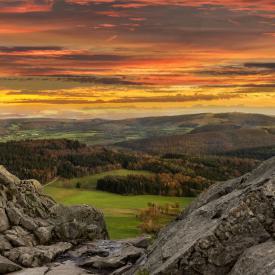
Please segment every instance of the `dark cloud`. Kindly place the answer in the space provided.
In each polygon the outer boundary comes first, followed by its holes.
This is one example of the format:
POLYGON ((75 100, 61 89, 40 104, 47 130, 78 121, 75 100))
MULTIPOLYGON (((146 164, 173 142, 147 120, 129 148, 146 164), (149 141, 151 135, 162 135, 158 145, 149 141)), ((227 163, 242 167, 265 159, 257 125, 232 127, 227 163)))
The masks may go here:
POLYGON ((85 104, 96 103, 96 101, 91 101, 83 99, 44 99, 46 100, 42 99, 32 100, 25 99, 21 100, 17 100, 16 102, 8 102, 11 104, 17 103, 20 104, 25 104, 23 103, 30 104, 52 104, 56 105, 71 104, 85 104))
POLYGON ((141 84, 133 81, 129 81, 125 79, 123 79, 119 77, 108 77, 88 76, 82 76, 72 75, 74 76, 66 75, 54 75, 53 78, 54 79, 61 81, 71 81, 81 83, 87 83, 102 84, 119 85, 117 84, 130 85, 139 85, 141 84))
POLYGON ((67 60, 86 61, 96 61, 107 62, 118 61, 127 60, 131 57, 115 55, 105 54, 95 54, 97 55, 89 54, 67 54, 65 55, 61 55, 54 58, 59 59, 67 60))
POLYGON ((208 70, 198 71, 195 73, 201 75, 214 76, 243 76, 256 75, 267 74, 271 73, 269 71, 261 72, 253 70, 246 70, 243 68, 244 69, 232 70, 222 70, 224 69, 208 70))
POLYGON ((226 99, 237 98, 241 96, 234 94, 222 94, 222 93, 218 95, 201 94, 187 95, 164 96, 154 97, 126 97, 110 101, 107 102, 110 103, 136 103, 157 102, 187 102, 200 101, 204 100, 207 101, 218 100, 222 99, 222 100, 226 99))
POLYGON ((0 8, 3 37, 0 29, 3 46, 0 47, 0 70, 3 74, 32 75, 42 75, 91 74, 103 75, 105 70, 107 75, 129 74, 128 79, 120 78, 119 80, 111 78, 97 80, 89 79, 77 80, 85 83, 90 82, 108 84, 134 84, 139 81, 144 82, 151 77, 156 79, 155 83, 147 81, 147 83, 157 84, 159 74, 159 80, 174 78, 177 85, 188 83, 188 77, 192 78, 192 85, 197 78, 199 83, 215 83, 216 78, 243 77, 269 75, 267 71, 273 68, 270 64, 265 67, 244 65, 239 68, 214 68, 207 65, 212 64, 234 63, 238 60, 249 60, 249 55, 257 61, 257 50, 265 46, 270 53, 272 35, 266 35, 274 32, 275 16, 271 16, 273 4, 268 0, 251 1, 215 0, 204 1, 178 0, 36 0, 0 0, 0 8), (189 67, 195 74, 191 73, 184 79, 185 73, 174 74, 165 74, 165 66, 167 62, 167 70, 175 71, 176 67, 189 67), (53 54, 43 54, 43 51, 53 51, 53 54), (240 52, 246 53, 247 59, 241 56, 240 52), (41 54, 30 54, 39 50, 41 54), (24 41, 27 45, 32 44, 37 46, 25 46, 24 41), (232 60, 229 59, 232 52, 232 60), (48 46, 38 46, 44 44, 48 46), (13 44, 17 46, 8 46, 13 44))
POLYGON ((0 52, 5 53, 19 53, 24 52, 41 51, 60 51, 64 49, 63 47, 55 46, 20 46, 10 47, 0 46, 0 52))
POLYGON ((249 83, 251 84, 241 84, 235 85, 237 84, 233 84, 225 85, 227 84, 211 85, 202 85, 199 87, 204 88, 230 88, 228 89, 237 88, 275 88, 275 83, 271 83, 257 84, 249 83))
MULTIPOLYGON (((64 89, 69 88, 66 83, 76 83, 71 87, 85 87, 94 85, 132 85, 139 86, 142 84, 132 81, 128 81, 127 79, 123 79, 123 77, 103 77, 87 75, 86 76, 80 75, 60 75, 56 74, 52 76, 46 75, 47 76, 30 77, 22 79, 23 78, 3 78, 5 77, 0 78, 0 86, 4 87, 1 85, 1 81, 8 81, 12 84, 12 81, 19 81, 26 80, 29 82, 34 82, 40 83, 41 89, 24 89, 24 85, 22 82, 21 91, 12 91, 9 93, 14 95, 19 94, 36 94, 43 93, 43 82, 48 81, 52 82, 52 87, 45 87, 45 90, 56 90, 55 83, 60 83, 60 89, 62 89, 62 83, 64 83, 64 89)), ((45 69, 48 73, 49 68, 45 69)))
POLYGON ((275 68, 275 63, 273 62, 269 63, 271 62, 266 62, 268 63, 245 63, 244 65, 247 67, 252 68, 250 67, 257 68, 271 69, 274 70, 275 68))

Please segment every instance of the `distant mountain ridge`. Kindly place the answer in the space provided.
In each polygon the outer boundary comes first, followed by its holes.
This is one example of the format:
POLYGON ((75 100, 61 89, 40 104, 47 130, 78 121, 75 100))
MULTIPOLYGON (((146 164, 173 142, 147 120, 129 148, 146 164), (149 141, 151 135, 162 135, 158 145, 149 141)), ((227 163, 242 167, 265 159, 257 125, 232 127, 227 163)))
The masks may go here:
MULTIPOLYGON (((77 139, 88 144, 112 144, 137 140, 189 134, 194 134, 219 131, 225 132, 248 129, 260 129, 262 132, 261 138, 267 130, 272 136, 275 130, 275 117, 258 114, 234 113, 223 113, 219 114, 207 113, 172 116, 150 117, 119 120, 91 119, 87 120, 63 119, 33 118, 31 119, 27 118, 0 120, 0 141, 53 138, 60 138, 77 139)), ((262 146, 273 144, 273 142, 268 142, 262 146)), ((129 146, 130 148, 135 146, 129 146)))

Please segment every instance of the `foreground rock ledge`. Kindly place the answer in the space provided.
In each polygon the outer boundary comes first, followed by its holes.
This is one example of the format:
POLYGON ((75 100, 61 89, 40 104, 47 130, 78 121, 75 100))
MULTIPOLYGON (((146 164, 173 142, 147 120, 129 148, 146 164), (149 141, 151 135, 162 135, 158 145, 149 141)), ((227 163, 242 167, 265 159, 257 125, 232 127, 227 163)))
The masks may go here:
POLYGON ((148 254, 139 260, 138 264, 125 274, 182 274, 195 275, 199 274, 212 275, 228 274, 233 275, 248 275, 275 274, 275 217, 275 157, 264 163, 253 172, 237 179, 214 185, 200 196, 175 222, 171 224, 160 233, 157 240, 149 250, 148 254))
POLYGON ((93 208, 86 206, 65 207, 57 204, 50 198, 39 192, 40 186, 37 181, 21 181, 0 166, 0 274, 33 275, 59 275, 102 274, 123 275, 172 274, 195 275, 201 274, 210 275, 270 275, 275 273, 275 158, 267 161, 254 171, 240 178, 215 185, 205 192, 171 224, 162 230, 154 244, 145 252, 150 240, 144 237, 133 240, 113 241, 108 241, 108 235, 102 213, 93 208))

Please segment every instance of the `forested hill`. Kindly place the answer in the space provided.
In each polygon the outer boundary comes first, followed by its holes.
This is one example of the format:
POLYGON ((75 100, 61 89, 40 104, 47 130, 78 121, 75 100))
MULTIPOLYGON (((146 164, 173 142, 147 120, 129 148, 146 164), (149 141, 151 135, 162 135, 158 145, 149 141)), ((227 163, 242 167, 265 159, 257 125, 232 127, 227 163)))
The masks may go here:
POLYGON ((147 154, 107 148, 100 146, 88 146, 77 141, 62 139, 60 140, 34 140, 0 143, 0 164, 4 165, 13 173, 21 178, 32 178, 40 180, 43 183, 49 182, 56 177, 71 178, 124 168, 134 170, 146 170, 161 176, 163 178, 170 178, 172 183, 179 175, 188 176, 190 180, 200 177, 205 181, 209 181, 224 180, 238 176, 247 172, 254 168, 259 161, 245 158, 203 156, 205 157, 192 157, 180 155, 152 156, 147 154))
MULTIPOLYGON (((176 153, 192 155, 201 155, 218 154, 220 155, 224 153, 230 155, 229 152, 234 151, 239 151, 245 149, 253 152, 253 150, 258 151, 257 147, 275 147, 275 130, 258 128, 248 129, 227 129, 224 125, 223 130, 219 130, 219 127, 216 128, 211 126, 210 129, 205 127, 202 131, 198 129, 195 131, 187 134, 156 137, 146 138, 148 139, 135 140, 118 143, 117 146, 135 150, 137 150, 153 154, 165 154, 170 153, 174 154, 176 153)), ((249 154, 253 156, 253 153, 249 154)))
POLYGON ((89 174, 98 173, 119 168, 122 166, 127 166, 129 162, 135 162, 138 157, 134 154, 121 153, 118 151, 112 150, 108 150, 102 147, 90 147, 77 141, 67 140, 63 139, 61 140, 35 140, 21 141, 17 142, 13 141, 5 143, 0 143, 0 163, 5 166, 16 175, 22 178, 34 178, 39 180, 44 183, 53 179, 58 176, 68 178, 77 177, 89 174))

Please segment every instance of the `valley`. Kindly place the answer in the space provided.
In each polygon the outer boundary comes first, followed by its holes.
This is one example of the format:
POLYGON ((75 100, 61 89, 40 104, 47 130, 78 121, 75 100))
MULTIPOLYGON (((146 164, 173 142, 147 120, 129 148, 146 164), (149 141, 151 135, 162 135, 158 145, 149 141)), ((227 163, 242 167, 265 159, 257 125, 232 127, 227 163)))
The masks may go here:
MULTIPOLYGON (((141 196, 125 196, 96 190, 96 185, 98 180, 107 176, 147 175, 148 176, 153 174, 147 171, 138 171, 123 169, 119 169, 79 178, 58 180, 44 186, 44 192, 53 198, 58 202, 67 205, 86 204, 102 210, 107 223, 108 230, 111 238, 114 239, 119 239, 135 237, 143 233, 139 228, 140 221, 138 221, 137 216, 140 210, 146 208, 149 203, 156 203, 160 205, 164 205, 168 203, 179 203, 181 209, 187 206, 192 200, 192 198, 169 197, 145 195, 141 196)), ((172 218, 165 220, 165 224, 169 222, 172 218)))
MULTIPOLYGON (((44 191, 58 202, 66 205, 83 204, 94 206, 102 210, 112 239, 134 237, 142 234, 140 220, 136 217, 150 205, 164 206, 178 204, 182 211, 193 199, 217 181, 223 181, 241 176, 258 166, 261 161, 273 155, 275 144, 275 135, 274 130, 275 118, 262 115, 231 113, 227 114, 202 114, 167 117, 140 118, 116 121, 96 119, 92 120, 19 119, 0 121, 1 138, 0 147, 0 162, 19 178, 36 178, 44 185, 44 191)), ((158 221, 162 227, 175 217, 167 215, 158 221)))
MULTIPOLYGON (((179 203, 181 208, 184 209, 194 198, 189 198, 145 195, 139 196, 126 196, 94 190, 72 189, 73 188, 56 187, 56 183, 51 185, 45 187, 44 191, 58 202, 67 205, 73 205, 86 204, 102 210, 107 224, 111 239, 122 239, 134 237, 141 235, 142 233, 139 227, 140 223, 136 216, 140 210, 146 208, 150 202, 156 203, 162 205, 169 203, 179 203)), ((171 216, 171 219, 164 222, 167 223, 173 219, 171 216)))

